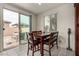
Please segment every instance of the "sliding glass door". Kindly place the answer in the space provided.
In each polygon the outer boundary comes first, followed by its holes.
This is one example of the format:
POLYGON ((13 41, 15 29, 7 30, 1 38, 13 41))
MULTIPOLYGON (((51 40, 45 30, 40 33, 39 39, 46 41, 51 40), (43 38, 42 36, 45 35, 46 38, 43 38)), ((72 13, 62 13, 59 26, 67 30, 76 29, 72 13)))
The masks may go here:
POLYGON ((19 45, 19 13, 17 13, 13 11, 7 9, 3 9, 3 48, 6 49, 14 47, 18 45, 19 45))
POLYGON ((16 12, 6 9, 3 9, 3 49, 6 49, 14 47, 19 45, 19 43, 23 43, 23 44, 27 43, 27 33, 31 31, 31 17, 26 15, 20 14, 16 12))
POLYGON ((25 16, 27 15, 20 14, 20 43, 23 44, 27 43, 27 33, 30 32, 31 28, 31 23, 29 22, 31 22, 30 18, 31 20, 30 16, 25 16))

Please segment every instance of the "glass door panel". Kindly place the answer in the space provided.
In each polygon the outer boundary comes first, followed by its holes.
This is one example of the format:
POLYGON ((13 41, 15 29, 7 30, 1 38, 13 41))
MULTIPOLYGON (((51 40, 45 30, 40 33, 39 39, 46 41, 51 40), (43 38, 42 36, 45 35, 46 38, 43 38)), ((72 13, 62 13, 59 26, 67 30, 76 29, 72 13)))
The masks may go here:
POLYGON ((3 48, 6 49, 14 47, 18 45, 19 45, 19 14, 15 12, 5 9, 3 9, 3 48))
POLYGON ((20 43, 22 44, 23 42, 23 44, 27 43, 27 33, 30 32, 30 16, 28 16, 20 14, 20 43))

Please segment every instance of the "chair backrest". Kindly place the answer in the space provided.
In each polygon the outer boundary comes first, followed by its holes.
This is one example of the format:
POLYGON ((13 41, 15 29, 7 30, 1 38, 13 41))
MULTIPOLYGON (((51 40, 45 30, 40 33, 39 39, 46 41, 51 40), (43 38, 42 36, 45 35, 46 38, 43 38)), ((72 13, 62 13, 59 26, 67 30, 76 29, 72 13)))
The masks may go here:
POLYGON ((53 32, 49 34, 45 37, 45 40, 50 44, 57 40, 58 38, 58 32, 53 32))
POLYGON ((37 35, 41 35, 42 33, 42 31, 37 31, 37 35))
POLYGON ((37 35, 37 31, 32 31, 33 36, 36 37, 37 35))
POLYGON ((42 34, 42 31, 32 31, 33 36, 37 36, 42 34))
POLYGON ((52 32, 50 35, 51 38, 50 41, 54 40, 53 41, 58 39, 58 32, 52 32))
POLYGON ((33 43, 34 41, 33 34, 32 33, 28 33, 27 36, 28 43, 33 43))
POLYGON ((41 36, 42 32, 43 31, 33 31, 29 33, 28 36, 28 42, 34 43, 34 40, 38 40, 35 38, 40 34, 41 36))

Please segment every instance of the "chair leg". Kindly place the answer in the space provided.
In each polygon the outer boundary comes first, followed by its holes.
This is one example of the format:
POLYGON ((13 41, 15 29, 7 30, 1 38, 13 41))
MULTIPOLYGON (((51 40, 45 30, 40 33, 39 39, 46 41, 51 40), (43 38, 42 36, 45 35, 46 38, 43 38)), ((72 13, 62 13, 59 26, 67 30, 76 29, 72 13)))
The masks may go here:
POLYGON ((58 50, 58 41, 56 41, 57 48, 58 50))
POLYGON ((32 56, 34 56, 34 47, 32 47, 32 56))
POLYGON ((51 52, 50 45, 49 46, 49 54, 51 57, 51 52))
POLYGON ((51 51, 49 49, 49 54, 51 57, 51 51))
POLYGON ((36 51, 36 45, 34 50, 36 51))
POLYGON ((32 51, 32 47, 31 45, 31 49, 32 51))
POLYGON ((52 43, 52 48, 54 46, 52 43))
POLYGON ((38 47, 38 51, 39 49, 39 43, 37 47, 38 47))
POLYGON ((29 55, 29 43, 28 46, 27 55, 29 55))

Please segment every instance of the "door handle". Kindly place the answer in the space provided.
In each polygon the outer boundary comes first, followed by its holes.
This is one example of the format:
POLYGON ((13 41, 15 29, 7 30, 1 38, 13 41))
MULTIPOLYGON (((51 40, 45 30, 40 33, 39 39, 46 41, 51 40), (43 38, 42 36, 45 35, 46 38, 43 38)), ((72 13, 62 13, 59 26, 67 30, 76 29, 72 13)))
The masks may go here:
POLYGON ((5 30, 5 28, 2 29, 5 30))

